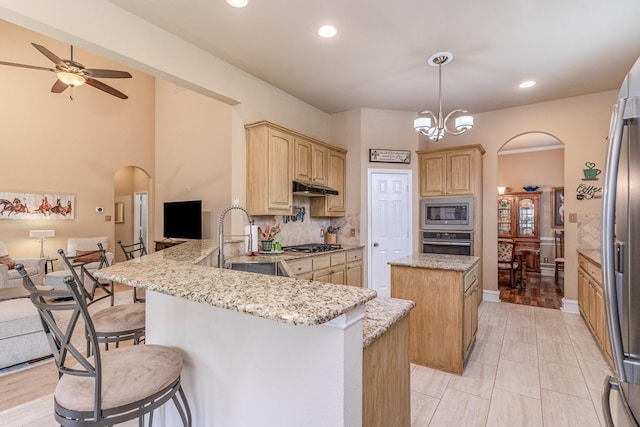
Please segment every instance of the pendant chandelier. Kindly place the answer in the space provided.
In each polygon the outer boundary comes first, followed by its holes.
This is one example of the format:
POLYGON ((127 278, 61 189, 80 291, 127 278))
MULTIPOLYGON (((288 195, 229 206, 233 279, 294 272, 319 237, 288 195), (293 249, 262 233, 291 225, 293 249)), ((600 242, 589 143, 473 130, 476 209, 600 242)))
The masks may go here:
POLYGON ((444 116, 442 110, 442 87, 441 66, 450 63, 453 59, 453 54, 449 52, 440 52, 431 56, 428 61, 429 65, 438 67, 439 75, 439 110, 437 116, 430 111, 422 111, 417 119, 414 120, 414 129, 434 141, 438 141, 445 137, 445 132, 452 135, 460 135, 473 127, 474 123, 473 115, 463 115, 468 112, 461 109, 457 109, 444 116), (462 114, 454 119, 454 129, 450 129, 447 124, 453 115, 458 113, 462 114))

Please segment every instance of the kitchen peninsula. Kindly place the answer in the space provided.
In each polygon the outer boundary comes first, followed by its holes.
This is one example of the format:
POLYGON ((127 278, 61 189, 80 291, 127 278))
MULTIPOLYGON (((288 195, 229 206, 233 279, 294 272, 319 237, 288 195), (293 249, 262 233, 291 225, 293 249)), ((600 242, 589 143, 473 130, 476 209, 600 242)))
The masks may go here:
MULTIPOLYGON (((373 341, 384 332, 375 321, 363 329, 366 302, 375 298, 375 292, 368 289, 212 268, 216 243, 204 240, 188 242, 145 257, 113 265, 96 273, 99 277, 146 289, 147 307, 147 327, 146 342, 175 346, 184 352, 183 384, 190 403, 195 425, 220 426, 275 425, 346 426, 362 424, 363 368, 363 339, 373 341)), ((389 304, 382 302, 395 322, 405 319, 413 304, 407 301, 389 300, 389 304)), ((176 415, 171 405, 166 405, 158 418, 167 426, 172 425, 176 415)))
POLYGON ((390 262, 391 268, 391 294, 393 298, 415 301, 416 305, 410 316, 410 353, 412 362, 421 365, 458 374, 463 372, 465 361, 475 340, 477 328, 478 271, 479 257, 420 253, 390 262))

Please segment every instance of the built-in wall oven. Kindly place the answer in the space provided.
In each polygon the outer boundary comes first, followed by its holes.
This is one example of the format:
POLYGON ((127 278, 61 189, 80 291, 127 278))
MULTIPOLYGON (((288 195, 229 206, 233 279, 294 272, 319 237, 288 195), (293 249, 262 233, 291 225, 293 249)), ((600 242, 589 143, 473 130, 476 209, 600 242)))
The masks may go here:
POLYGON ((473 256, 474 252, 473 231, 462 231, 458 232, 440 231, 421 231, 421 253, 428 253, 439 254, 462 255, 473 256))

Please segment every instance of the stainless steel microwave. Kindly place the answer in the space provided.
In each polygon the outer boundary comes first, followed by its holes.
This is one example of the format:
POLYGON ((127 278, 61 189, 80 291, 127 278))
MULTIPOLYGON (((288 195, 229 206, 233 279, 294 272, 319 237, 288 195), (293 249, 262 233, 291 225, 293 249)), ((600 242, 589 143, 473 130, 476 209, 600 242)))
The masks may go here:
POLYGON ((421 200, 421 229, 428 230, 473 230, 474 226, 474 201, 473 197, 458 197, 456 198, 430 198, 421 200))

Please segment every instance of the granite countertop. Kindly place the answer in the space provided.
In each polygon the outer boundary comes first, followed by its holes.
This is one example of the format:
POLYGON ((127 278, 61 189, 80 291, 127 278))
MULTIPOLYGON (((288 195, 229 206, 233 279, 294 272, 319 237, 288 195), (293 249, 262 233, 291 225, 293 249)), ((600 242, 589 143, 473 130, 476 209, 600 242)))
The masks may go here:
POLYGON ((254 262, 273 262, 290 261, 305 258, 338 253, 356 249, 363 249, 364 245, 341 245, 343 248, 329 251, 310 253, 286 251, 279 253, 275 253, 271 254, 267 253, 258 253, 253 256, 246 254, 225 258, 225 263, 254 262))
POLYGON ((480 258, 479 257, 458 255, 432 254, 420 253, 419 254, 415 254, 396 260, 388 262, 389 265, 404 266, 427 269, 446 270, 465 272, 467 271, 477 264, 480 258))
POLYGON ((363 348, 366 348, 388 330, 392 326, 407 315, 416 304, 412 301, 392 298, 378 297, 366 303, 365 312, 365 316, 363 320, 363 348))
POLYGON ((199 262, 217 251, 217 247, 210 239, 200 241, 191 241, 130 261, 118 263, 95 272, 97 277, 193 301, 240 312, 294 325, 317 325, 325 323, 376 297, 376 292, 369 289, 341 286, 321 282, 274 276, 262 275, 198 265, 199 262))
POLYGON ((597 249, 578 249, 578 253, 588 258, 593 262, 594 262, 600 266, 601 264, 601 250, 597 249))

